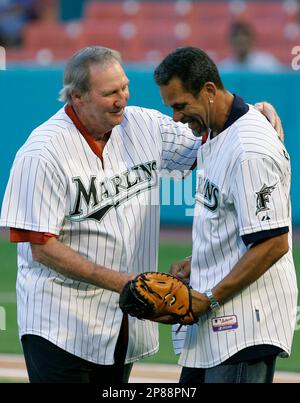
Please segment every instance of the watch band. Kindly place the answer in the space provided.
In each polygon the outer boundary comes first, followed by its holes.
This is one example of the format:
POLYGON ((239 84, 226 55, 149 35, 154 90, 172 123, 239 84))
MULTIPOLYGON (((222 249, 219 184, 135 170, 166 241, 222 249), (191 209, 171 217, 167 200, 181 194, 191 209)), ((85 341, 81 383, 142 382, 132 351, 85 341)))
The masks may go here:
POLYGON ((210 302, 210 310, 214 312, 220 309, 220 306, 218 302, 214 296, 211 289, 209 289, 204 292, 205 296, 206 295, 210 302))

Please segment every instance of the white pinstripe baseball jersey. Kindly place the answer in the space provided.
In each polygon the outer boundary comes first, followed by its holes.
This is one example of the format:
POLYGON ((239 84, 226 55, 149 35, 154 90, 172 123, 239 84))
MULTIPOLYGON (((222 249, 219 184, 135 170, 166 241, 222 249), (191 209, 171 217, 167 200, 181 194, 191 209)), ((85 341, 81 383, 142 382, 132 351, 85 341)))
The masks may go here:
MULTIPOLYGON (((0 225, 9 227, 56 234, 59 240, 93 262, 119 272, 156 271, 157 265, 159 230, 159 170, 188 170, 196 159, 198 143, 187 127, 156 111, 135 107, 127 107, 122 124, 114 128, 103 152, 103 165, 63 109, 35 130, 16 155, 3 203, 0 225)), ((109 365, 114 362, 113 356, 123 314, 118 306, 119 294, 68 278, 33 260, 29 243, 19 243, 18 248, 18 268, 17 289, 19 333, 40 335, 73 354, 96 363, 109 365)), ((158 324, 129 317, 129 340, 126 362, 132 362, 143 356, 152 354, 158 350, 158 324)))
MULTIPOLYGON (((193 247, 190 286, 201 292, 211 289, 227 275, 257 237, 264 236, 266 230, 271 235, 274 231, 291 230, 290 189, 290 159, 275 131, 267 121, 254 107, 250 106, 247 112, 219 134, 199 149, 195 211, 193 227, 193 247)), ((291 232, 289 232, 289 252, 274 264, 263 276, 229 300, 215 313, 209 313, 200 317, 199 324, 185 327, 186 334, 179 362, 182 366, 205 368, 216 366, 244 348, 255 345, 274 345, 289 353, 291 346, 296 317, 297 287, 292 254, 291 232)), ((179 340, 175 341, 175 348, 179 350, 184 333, 179 334, 179 340)))

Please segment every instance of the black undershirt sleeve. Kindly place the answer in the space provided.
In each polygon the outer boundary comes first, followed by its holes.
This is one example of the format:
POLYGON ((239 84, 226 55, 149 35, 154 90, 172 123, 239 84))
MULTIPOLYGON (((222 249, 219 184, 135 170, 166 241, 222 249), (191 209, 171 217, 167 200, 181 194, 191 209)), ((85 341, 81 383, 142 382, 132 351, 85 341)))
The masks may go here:
POLYGON ((256 245, 271 238, 284 234, 289 232, 289 227, 287 226, 285 227, 284 227, 268 230, 261 231, 249 234, 243 235, 242 237, 243 241, 246 246, 252 244, 252 246, 256 245))

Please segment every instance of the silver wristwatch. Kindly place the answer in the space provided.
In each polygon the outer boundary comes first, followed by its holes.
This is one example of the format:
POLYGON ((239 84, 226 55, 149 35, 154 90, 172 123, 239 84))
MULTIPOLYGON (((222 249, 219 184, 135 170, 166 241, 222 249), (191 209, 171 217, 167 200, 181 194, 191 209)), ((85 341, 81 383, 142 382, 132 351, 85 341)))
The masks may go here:
POLYGON ((203 293, 206 295, 210 302, 210 309, 213 313, 214 312, 220 309, 220 306, 218 302, 214 296, 210 288, 203 293))

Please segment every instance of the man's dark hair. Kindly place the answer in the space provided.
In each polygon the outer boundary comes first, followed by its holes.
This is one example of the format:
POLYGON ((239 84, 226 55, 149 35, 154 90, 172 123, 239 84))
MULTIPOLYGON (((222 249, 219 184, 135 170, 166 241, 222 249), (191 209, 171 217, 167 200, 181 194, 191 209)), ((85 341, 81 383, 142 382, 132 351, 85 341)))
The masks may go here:
POLYGON ((185 47, 177 49, 166 57, 155 70, 154 75, 155 82, 160 86, 168 84, 172 78, 179 78, 186 90, 196 96, 202 88, 206 82, 210 81, 214 83, 218 89, 224 89, 218 70, 215 64, 207 54, 199 48, 191 47, 185 47))

